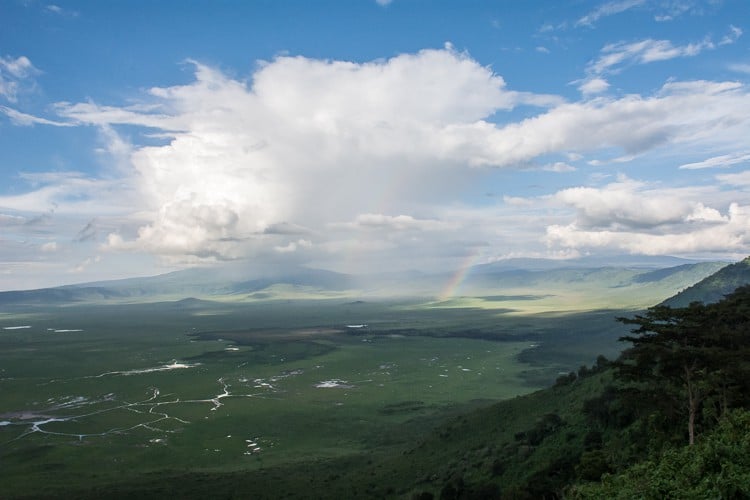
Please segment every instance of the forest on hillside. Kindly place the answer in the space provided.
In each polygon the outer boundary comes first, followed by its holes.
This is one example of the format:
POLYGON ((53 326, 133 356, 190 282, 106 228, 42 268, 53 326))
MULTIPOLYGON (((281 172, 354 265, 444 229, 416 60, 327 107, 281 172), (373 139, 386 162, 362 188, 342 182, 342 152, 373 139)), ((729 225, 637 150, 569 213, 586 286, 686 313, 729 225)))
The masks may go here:
MULTIPOLYGON (((694 302, 686 307, 676 308, 660 305, 632 318, 618 318, 621 322, 634 326, 632 334, 621 339, 632 344, 612 366, 613 378, 600 395, 584 402, 583 412, 590 430, 584 439, 584 449, 573 469, 574 485, 548 494, 580 498, 748 498, 750 492, 750 288, 745 285, 715 304, 694 302)), ((587 376, 585 369, 577 375, 587 376)), ((567 381, 576 383, 572 376, 567 381)))

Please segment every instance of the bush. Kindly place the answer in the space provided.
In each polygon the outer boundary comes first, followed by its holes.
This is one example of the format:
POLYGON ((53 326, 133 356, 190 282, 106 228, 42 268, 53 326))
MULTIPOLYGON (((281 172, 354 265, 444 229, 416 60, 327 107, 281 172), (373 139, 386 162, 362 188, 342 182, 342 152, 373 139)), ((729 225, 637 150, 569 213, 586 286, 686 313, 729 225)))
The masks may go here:
MULTIPOLYGON (((693 446, 685 446, 668 449, 660 457, 640 462, 618 474, 602 476, 600 483, 584 483, 575 485, 569 492, 571 498, 584 499, 609 498, 613 499, 650 498, 678 499, 687 498, 716 498, 733 499, 750 498, 750 413, 746 410, 735 410, 722 420, 718 427, 693 446)), ((589 465, 596 465, 593 455, 589 465)))

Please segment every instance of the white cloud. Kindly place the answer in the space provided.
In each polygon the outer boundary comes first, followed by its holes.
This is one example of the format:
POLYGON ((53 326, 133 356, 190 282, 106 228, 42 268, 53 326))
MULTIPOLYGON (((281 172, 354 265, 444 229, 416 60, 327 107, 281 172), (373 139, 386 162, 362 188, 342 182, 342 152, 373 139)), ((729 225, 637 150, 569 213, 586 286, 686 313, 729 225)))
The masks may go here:
POLYGON ((134 198, 133 188, 126 179, 101 179, 89 178, 79 172, 50 172, 46 173, 23 173, 18 176, 29 184, 31 190, 18 194, 0 195, 0 206, 20 213, 35 214, 53 211, 59 215, 69 215, 73 214, 89 218, 99 215, 115 215, 125 213, 133 206, 134 198))
POLYGON ((697 203, 693 208, 692 213, 688 214, 684 221, 689 222, 701 221, 705 222, 727 222, 728 218, 724 216, 716 209, 704 206, 702 203, 697 203))
POLYGON ((557 200, 576 209, 577 213, 576 225, 580 227, 599 228, 617 228, 626 227, 651 228, 679 222, 692 213, 692 208, 688 202, 677 197, 662 195, 646 196, 643 192, 644 184, 622 177, 618 182, 610 184, 603 188, 578 187, 565 189, 555 195, 557 200))
MULTIPOLYGON (((392 196, 405 200, 408 192, 416 202, 439 196, 461 182, 460 168, 475 147, 464 135, 467 128, 495 128, 483 118, 521 104, 545 106, 562 102, 559 98, 507 90, 503 79, 467 56, 448 47, 443 50, 428 50, 364 64, 283 56, 259 66, 250 87, 196 62, 196 82, 184 86, 151 89, 152 104, 125 107, 103 106, 92 103, 59 103, 57 112, 73 122, 108 127, 125 124, 154 128, 173 137, 168 145, 134 148, 130 158, 144 202, 153 215, 150 223, 139 228, 135 241, 120 234, 109 240, 111 248, 140 249, 173 257, 181 254, 209 258, 235 258, 246 253, 268 229, 286 223, 303 227, 323 228, 335 214, 369 213, 364 209, 372 197, 392 196), (423 175, 436 169, 442 173, 427 182, 423 175), (397 186, 391 186, 394 176, 402 179, 397 186)), ((418 221, 405 214, 387 221, 396 227, 418 221)), ((360 227, 374 224, 372 218, 357 218, 360 227)))
POLYGON ((284 246, 274 246, 275 251, 282 254, 295 252, 299 249, 303 248, 309 248, 313 246, 312 242, 308 240, 302 239, 290 242, 284 246))
POLYGON ((10 56, 0 56, 0 97, 4 98, 11 102, 16 102, 18 94, 28 88, 33 88, 33 77, 40 73, 26 56, 21 56, 14 58, 10 56))
POLYGON ((726 174, 716 175, 717 179, 723 183, 734 186, 738 186, 747 188, 750 187, 750 170, 744 170, 746 171, 730 174, 726 174))
POLYGON ((0 106, 0 111, 9 117, 14 124, 22 126, 31 126, 37 124, 64 127, 74 126, 74 123, 61 122, 43 118, 20 112, 14 109, 4 106, 0 106))
POLYGON ((556 29, 554 25, 547 23, 541 26, 538 30, 539 33, 548 33, 552 32, 556 29))
POLYGON ((343 224, 344 227, 374 229, 383 229, 399 231, 416 230, 434 230, 444 228, 444 224, 437 220, 417 219, 409 215, 402 215, 394 216, 379 214, 368 213, 358 215, 353 223, 347 223, 343 224))
POLYGON ((276 113, 286 117, 295 108, 303 113, 299 120, 305 125, 332 127, 338 121, 345 119, 361 126, 402 121, 400 117, 436 124, 477 121, 497 110, 508 109, 523 103, 535 104, 541 101, 544 105, 558 103, 559 99, 505 90, 504 80, 466 55, 449 48, 442 50, 423 50, 416 54, 403 54, 389 60, 361 64, 339 61, 322 61, 299 57, 282 57, 267 65, 254 75, 253 89, 258 98, 276 113), (309 78, 304 85, 294 79, 302 76, 309 78), (411 88, 403 88, 408 83, 411 88))
POLYGON ((750 74, 750 64, 744 63, 738 63, 734 64, 730 64, 728 68, 732 71, 741 73, 750 74))
POLYGON ((642 5, 647 1, 645 0, 617 0, 604 3, 594 10, 581 18, 574 24, 577 26, 590 26, 600 19, 606 17, 618 14, 642 5))
POLYGON ((740 37, 743 33, 743 30, 733 25, 730 25, 729 31, 722 39, 719 43, 719 45, 726 45, 735 43, 740 37))
POLYGON ((515 165, 541 155, 566 151, 582 152, 613 147, 621 149, 628 155, 641 153, 663 145, 689 143, 733 144, 742 141, 743 134, 750 134, 750 94, 746 88, 734 82, 669 82, 654 98, 631 95, 616 99, 596 99, 591 101, 563 104, 537 116, 499 128, 480 123, 454 128, 454 133, 474 146, 470 160, 473 164, 503 166, 515 165))
POLYGON ((96 179, 73 173, 35 174, 24 177, 31 187, 27 193, 0 196, 0 206, 24 216, 55 209, 55 217, 70 216, 68 237, 94 235, 70 246, 103 244, 101 249, 158 255, 175 264, 245 258, 297 259, 355 271, 364 261, 404 267, 440 266, 440 260, 465 257, 467 240, 508 253, 538 246, 549 226, 550 252, 575 252, 574 238, 584 234, 673 234, 732 223, 727 203, 712 203, 698 195, 660 191, 624 178, 604 189, 572 188, 544 198, 503 196, 503 202, 470 209, 462 203, 494 173, 486 167, 559 172, 576 170, 570 163, 605 151, 607 158, 629 160, 648 151, 700 150, 702 155, 731 151, 750 137, 750 92, 738 82, 669 82, 654 95, 600 96, 577 102, 508 89, 503 78, 466 55, 449 47, 363 63, 281 57, 261 64, 247 82, 234 79, 217 70, 195 63, 195 80, 185 85, 150 89, 141 103, 118 106, 93 103, 59 103, 55 109, 69 124, 97 126, 103 146, 99 149, 118 167, 96 179), (162 141, 155 145, 130 144, 117 133, 121 125, 138 126, 162 141), (519 105, 540 106, 531 117, 514 123, 509 112, 519 105), (84 230, 95 217, 96 229, 84 230))
POLYGON ((600 57, 589 64, 588 71, 596 76, 605 73, 612 73, 621 70, 623 66, 637 64, 644 64, 681 57, 690 57, 698 55, 703 51, 715 48, 714 42, 707 38, 702 41, 680 46, 675 46, 668 40, 661 40, 647 39, 629 43, 621 42, 606 45, 602 48, 600 57))
POLYGON ((49 4, 44 7, 44 9, 46 12, 66 17, 78 17, 79 13, 76 11, 65 9, 55 4, 49 4))
POLYGON ((9 56, 0 57, 0 69, 3 73, 12 77, 20 79, 35 75, 39 72, 27 57, 21 56, 15 59, 9 56))
POLYGON ((604 79, 600 77, 596 77, 585 80, 581 83, 578 88, 583 95, 586 96, 603 93, 609 88, 610 84, 604 79))
POLYGON ((520 197, 516 197, 504 195, 502 199, 505 204, 513 206, 534 206, 534 200, 528 198, 520 197))
POLYGON ((693 162, 681 165, 677 168, 690 170, 723 167, 750 162, 750 153, 746 152, 739 153, 736 153, 712 157, 698 162, 693 162))
MULTIPOLYGON (((240 219, 237 207, 232 204, 231 200, 218 200, 201 202, 197 193, 191 193, 188 197, 171 201, 161 207, 154 221, 138 230, 138 246, 149 251, 175 256, 186 254, 209 258, 235 258, 239 257, 235 249, 241 235, 238 230, 240 219)), ((127 249, 127 244, 121 246, 127 249)))
POLYGON ((573 224, 562 226, 549 226, 547 232, 547 239, 550 244, 582 250, 607 248, 636 254, 655 255, 693 254, 711 252, 724 254, 731 252, 746 254, 750 240, 748 229, 750 225, 750 206, 742 206, 735 203, 730 206, 721 223, 707 224, 700 224, 688 231, 678 232, 662 232, 655 234, 633 231, 619 231, 607 230, 599 231, 582 229, 573 224))
POLYGON ((589 63, 587 69, 590 76, 588 80, 591 81, 603 74, 612 73, 617 73, 625 67, 640 64, 645 64, 677 58, 694 57, 707 50, 712 50, 719 46, 735 43, 742 34, 742 30, 730 24, 728 32, 717 45, 712 41, 710 37, 706 37, 702 40, 684 45, 674 45, 670 40, 662 40, 646 39, 633 42, 620 42, 608 44, 601 49, 599 58, 589 63))
POLYGON ((720 4, 722 0, 716 1, 712 0, 708 2, 701 0, 615 0, 604 3, 586 15, 582 17, 575 23, 575 27, 590 26, 602 18, 622 13, 635 8, 644 11, 654 12, 653 19, 658 22, 671 21, 686 14, 701 15, 706 14, 706 7, 720 4))
POLYGON ((618 182, 612 183, 601 188, 573 188, 560 191, 553 198, 576 210, 574 221, 566 224, 554 224, 547 227, 547 243, 554 248, 559 247, 578 250, 605 249, 646 254, 679 254, 709 252, 746 252, 750 241, 750 206, 743 206, 735 202, 730 203, 723 213, 719 208, 707 206, 700 200, 711 196, 712 188, 668 188, 652 186, 622 177, 618 182))
POLYGON ((541 170, 551 172, 561 173, 577 171, 576 167, 564 162, 553 162, 555 163, 548 164, 541 167, 541 170))
POLYGON ((72 269, 70 271, 71 273, 75 273, 79 274, 85 272, 89 268, 94 265, 100 263, 101 257, 97 255, 93 257, 89 257, 84 260, 72 269))
POLYGON ((58 246, 56 242, 52 241, 42 244, 41 249, 42 252, 54 252, 58 250, 58 246))
POLYGON ((143 112, 143 106, 134 106, 121 108, 110 106, 99 106, 91 102, 73 104, 65 102, 55 104, 56 113, 76 123, 88 125, 118 125, 123 124, 140 126, 171 131, 178 131, 179 127, 168 115, 143 112))
POLYGON ((14 215, 0 213, 0 227, 19 226, 27 223, 28 219, 25 217, 14 215))
POLYGON ((702 14, 702 2, 694 0, 665 0, 655 4, 654 6, 658 12, 653 18, 658 22, 671 21, 685 14, 691 13, 694 14, 702 14))

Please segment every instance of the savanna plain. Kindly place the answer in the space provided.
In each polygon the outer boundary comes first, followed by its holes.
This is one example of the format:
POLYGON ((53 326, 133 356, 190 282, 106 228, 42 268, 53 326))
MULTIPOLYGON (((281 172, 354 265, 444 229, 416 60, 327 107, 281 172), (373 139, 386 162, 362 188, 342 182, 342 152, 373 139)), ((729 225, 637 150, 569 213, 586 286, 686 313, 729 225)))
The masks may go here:
POLYGON ((283 299, 249 302, 186 300, 148 303, 68 305, 54 308, 20 307, 1 316, 0 427, 3 496, 47 495, 121 483, 133 483, 154 475, 249 470, 376 453, 397 448, 449 416, 499 400, 531 392, 602 353, 617 352, 616 337, 622 332, 609 311, 522 314, 514 306, 541 300, 533 296, 493 296, 471 299, 493 307, 471 307, 452 301, 441 302, 328 299, 283 299))
MULTIPOLYGON (((623 348, 618 339, 629 330, 614 319, 656 303, 724 266, 720 263, 675 266, 667 269, 572 269, 479 276, 461 292, 438 298, 412 293, 400 298, 372 290, 368 293, 281 283, 257 285, 258 291, 209 293, 185 299, 185 290, 165 295, 142 293, 146 282, 118 282, 25 292, 5 292, 0 326, 0 498, 41 498, 160 497, 170 492, 180 497, 296 498, 375 497, 408 498, 420 484, 443 484, 431 476, 436 469, 449 474, 461 467, 448 463, 475 448, 489 456, 486 443, 499 438, 484 435, 501 424, 504 440, 537 424, 533 412, 567 414, 564 388, 549 396, 521 399, 604 355, 614 360, 623 348), (497 401, 518 401, 515 406, 493 410, 497 401)), ((572 398, 593 397, 579 390, 572 398)))

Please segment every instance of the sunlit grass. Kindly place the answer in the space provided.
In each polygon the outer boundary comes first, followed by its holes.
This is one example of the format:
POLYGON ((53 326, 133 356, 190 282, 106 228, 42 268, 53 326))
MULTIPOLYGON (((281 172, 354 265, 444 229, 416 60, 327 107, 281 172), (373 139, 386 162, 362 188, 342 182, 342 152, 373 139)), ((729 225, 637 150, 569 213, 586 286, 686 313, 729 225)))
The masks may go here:
POLYGON ((456 296, 446 300, 424 302, 421 307, 432 308, 471 308, 489 310, 497 310, 510 315, 524 315, 554 312, 580 312, 607 309, 643 309, 660 302, 679 290, 666 290, 660 287, 648 286, 632 286, 620 288, 599 288, 595 286, 581 286, 570 285, 560 288, 546 288, 543 295, 538 295, 539 290, 535 288, 508 288, 502 290, 503 294, 500 298, 479 292, 475 295, 456 296))

